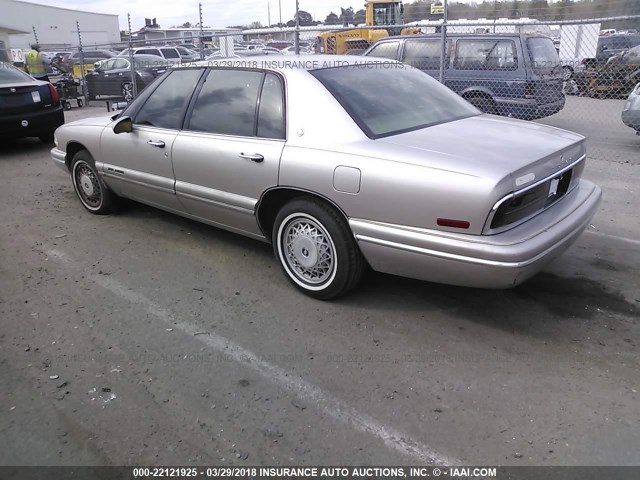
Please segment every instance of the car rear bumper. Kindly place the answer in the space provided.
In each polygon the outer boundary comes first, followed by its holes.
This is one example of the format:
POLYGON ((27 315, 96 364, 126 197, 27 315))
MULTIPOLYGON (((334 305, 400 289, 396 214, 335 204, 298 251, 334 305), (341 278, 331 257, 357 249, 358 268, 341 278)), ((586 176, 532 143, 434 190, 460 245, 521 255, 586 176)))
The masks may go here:
POLYGON ((456 234, 350 218, 349 223, 362 252, 373 269, 377 271, 423 280, 462 286, 482 288, 509 288, 521 283, 534 275, 572 244, 582 233, 595 213, 601 197, 601 189, 592 183, 582 179, 578 186, 553 207, 521 225, 502 233, 488 236, 456 234))
POLYGON ((62 105, 52 108, 48 108, 43 110, 30 112, 6 115, 2 114, 0 117, 0 136, 6 138, 19 138, 33 136, 38 136, 53 132, 55 129, 64 124, 64 111, 62 105))
POLYGON ((523 99, 501 98, 495 98, 496 107, 499 115, 508 116, 520 119, 533 120, 546 117, 554 114, 562 110, 565 104, 565 98, 563 94, 559 99, 550 103, 542 104, 538 103, 535 99, 523 99))

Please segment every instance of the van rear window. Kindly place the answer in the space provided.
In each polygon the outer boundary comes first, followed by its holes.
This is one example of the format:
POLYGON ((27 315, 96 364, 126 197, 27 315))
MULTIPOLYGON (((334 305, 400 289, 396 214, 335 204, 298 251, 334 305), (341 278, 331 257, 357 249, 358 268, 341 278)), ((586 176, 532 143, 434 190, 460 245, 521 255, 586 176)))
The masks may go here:
POLYGON ((551 39, 546 37, 533 37, 526 40, 533 69, 538 70, 552 70, 559 66, 560 64, 558 53, 551 39))

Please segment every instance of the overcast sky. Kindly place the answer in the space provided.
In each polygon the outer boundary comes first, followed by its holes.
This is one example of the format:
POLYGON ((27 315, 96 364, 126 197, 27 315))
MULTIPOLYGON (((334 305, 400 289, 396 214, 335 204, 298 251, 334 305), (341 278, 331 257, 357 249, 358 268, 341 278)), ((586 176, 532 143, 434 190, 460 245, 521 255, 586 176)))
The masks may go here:
MULTIPOLYGON (((194 24, 198 22, 198 0, 32 0, 31 3, 38 3, 68 8, 119 15, 121 28, 126 29, 128 12, 132 17, 132 28, 136 30, 144 25, 144 18, 157 18, 158 23, 164 28, 190 21, 194 24)), ((279 19, 278 8, 278 0, 202 0, 204 24, 213 28, 247 24, 257 20, 266 25, 268 18, 268 3, 271 8, 271 23, 277 23, 279 19)), ((341 6, 345 7, 352 6, 356 11, 364 5, 365 0, 300 0, 300 9, 308 11, 316 19, 323 20, 331 10, 339 15, 341 6)), ((280 0, 282 7, 282 19, 284 23, 293 18, 295 10, 295 0, 280 0)))

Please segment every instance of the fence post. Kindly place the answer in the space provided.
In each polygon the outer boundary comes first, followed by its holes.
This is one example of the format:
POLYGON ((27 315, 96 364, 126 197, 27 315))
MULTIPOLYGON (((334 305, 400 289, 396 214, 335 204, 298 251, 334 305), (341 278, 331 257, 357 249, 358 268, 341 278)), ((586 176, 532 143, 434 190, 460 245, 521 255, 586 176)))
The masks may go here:
POLYGON ((87 89, 85 74, 85 69, 83 49, 82 42, 80 27, 79 25, 79 21, 76 21, 77 30, 79 45, 80 61, 81 63, 80 68, 82 87, 83 94, 85 101, 85 105, 89 107, 89 97, 87 89))
POLYGON ((300 37, 299 10, 299 0, 296 0, 296 7, 295 22, 294 45, 295 54, 298 55, 300 52, 300 47, 299 45, 300 37))
POLYGON ((132 81, 132 90, 133 98, 136 98, 137 94, 137 89, 136 72, 134 64, 134 56, 132 44, 132 40, 131 19, 129 12, 127 15, 129 34, 129 42, 128 40, 129 48, 129 53, 130 69, 132 81))
POLYGON ((447 18, 447 8, 448 10, 447 0, 444 0, 443 5, 444 5, 443 20, 441 31, 441 53, 440 64, 439 81, 444 84, 445 61, 446 55, 446 40, 447 18))
POLYGON ((200 34, 199 41, 199 45, 200 61, 204 60, 204 54, 203 33, 203 22, 202 3, 199 3, 199 23, 200 29, 199 36, 200 34))

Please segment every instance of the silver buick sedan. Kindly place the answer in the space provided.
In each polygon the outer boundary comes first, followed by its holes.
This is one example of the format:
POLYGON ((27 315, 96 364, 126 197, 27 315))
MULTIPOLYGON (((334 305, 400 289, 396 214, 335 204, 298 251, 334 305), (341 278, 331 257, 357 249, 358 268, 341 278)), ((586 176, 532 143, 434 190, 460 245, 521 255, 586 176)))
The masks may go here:
POLYGON ((260 57, 175 68, 161 76, 119 115, 75 121, 57 129, 52 158, 70 177, 81 204, 94 215, 113 212, 121 196, 273 244, 275 255, 291 284, 313 297, 326 300, 343 294, 358 284, 368 266, 377 271, 448 284, 487 288, 515 287, 536 273, 578 238, 596 211, 602 190, 581 177, 585 166, 585 139, 577 134, 544 125, 486 115, 424 73, 403 64, 360 57, 318 56, 289 60, 260 57))

